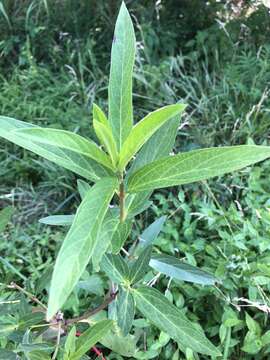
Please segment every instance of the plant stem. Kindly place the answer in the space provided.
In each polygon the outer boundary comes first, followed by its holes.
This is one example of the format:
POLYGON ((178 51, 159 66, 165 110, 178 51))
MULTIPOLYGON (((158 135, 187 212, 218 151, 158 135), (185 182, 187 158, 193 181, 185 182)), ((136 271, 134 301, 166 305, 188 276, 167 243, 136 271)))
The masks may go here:
POLYGON ((106 308, 115 298, 117 294, 117 292, 112 294, 103 302, 103 303, 94 309, 86 312, 82 315, 81 316, 66 320, 65 325, 69 325, 86 319, 95 314, 106 308))
POLYGON ((47 310, 47 307, 39 300, 32 294, 27 291, 18 285, 14 282, 13 282, 8 286, 7 287, 11 289, 15 289, 21 292, 26 295, 29 299, 38 304, 45 310, 47 310))
POLYGON ((120 216, 120 222, 124 222, 125 218, 125 195, 123 179, 122 177, 121 180, 119 190, 119 198, 120 216))
POLYGON ((55 350, 52 357, 52 360, 56 360, 60 345, 61 333, 61 327, 62 323, 60 320, 58 323, 58 327, 57 340, 55 350))

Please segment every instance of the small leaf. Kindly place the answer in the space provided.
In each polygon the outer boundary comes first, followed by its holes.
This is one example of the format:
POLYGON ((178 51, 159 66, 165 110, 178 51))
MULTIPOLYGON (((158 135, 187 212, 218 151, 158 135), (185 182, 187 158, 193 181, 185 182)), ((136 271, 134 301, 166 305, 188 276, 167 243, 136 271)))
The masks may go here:
POLYGON ((83 200, 83 199, 87 193, 91 188, 91 187, 86 181, 79 179, 77 181, 77 185, 78 191, 82 200, 83 200))
POLYGON ((71 330, 69 332, 67 337, 66 338, 64 349, 65 349, 64 360, 69 360, 69 356, 75 352, 76 348, 76 328, 74 325, 71 330))
POLYGON ((87 330, 77 339, 76 344, 76 349, 75 353, 71 355, 70 360, 79 360, 84 354, 88 352, 91 347, 92 347, 106 335, 113 327, 113 321, 109 320, 103 320, 99 322, 92 326, 87 330))
POLYGON ((125 284, 128 282, 129 276, 129 269, 127 264, 123 258, 119 255, 105 254, 102 259, 101 266, 102 271, 104 271, 110 279, 118 284, 125 284))
POLYGON ((132 97, 132 75, 135 58, 135 35, 132 20, 123 1, 117 18, 114 35, 111 54, 111 63, 109 85, 108 93, 109 101, 109 121, 117 146, 119 151, 132 128, 133 120, 132 97))
POLYGON ((230 172, 235 171, 270 157, 270 147, 262 146, 257 146, 241 145, 243 146, 222 147, 196 150, 164 158, 153 162, 141 168, 130 177, 128 183, 128 192, 137 192, 190 183, 197 181, 205 180, 209 178, 222 175, 230 172))
POLYGON ((103 156, 100 149, 89 141, 76 134, 59 130, 49 129, 50 133, 47 132, 44 140, 34 135, 32 131, 37 131, 36 135, 41 131, 43 136, 45 129, 34 125, 11 118, 0 116, 0 136, 51 161, 84 177, 92 181, 96 181, 102 177, 108 176, 112 175, 112 171, 106 168, 93 159, 93 157, 97 157, 111 167, 109 158, 103 152, 103 156), (61 132, 62 136, 58 137, 56 132, 61 132), (50 136, 54 131, 54 135, 51 139, 50 136))
POLYGON ((52 215, 54 216, 50 216, 39 219, 39 222, 44 224, 56 226, 70 226, 74 220, 75 216, 76 215, 52 215))
POLYGON ((98 238, 98 234, 109 205, 118 183, 116 178, 104 178, 95 184, 87 194, 78 208, 74 221, 63 243, 57 258, 53 274, 49 297, 49 301, 47 315, 49 321, 65 302, 85 269, 92 255, 98 238))
POLYGON ((14 212, 14 210, 11 206, 7 206, 9 207, 6 207, 0 211, 0 235, 3 232, 8 223, 9 223, 14 212))
POLYGON ((93 104, 93 119, 95 119, 101 123, 105 126, 109 126, 109 123, 107 118, 105 114, 102 110, 97 104, 93 104))
POLYGON ((138 246, 141 248, 143 247, 144 248, 148 246, 154 242, 158 236, 162 229, 165 221, 166 221, 166 216, 162 216, 154 221, 154 222, 147 227, 139 237, 139 241, 140 241, 138 246))
POLYGON ((199 284, 206 285, 214 285, 220 281, 213 275, 196 267, 186 263, 174 257, 163 254, 155 254, 150 261, 149 265, 155 270, 175 279, 186 281, 199 284))
POLYGON ((107 348, 111 349, 114 352, 125 357, 129 357, 133 358, 135 354, 136 350, 136 344, 137 338, 133 335, 122 336, 120 333, 115 333, 111 331, 108 334, 103 337, 100 341, 101 344, 107 348))
POLYGON ((201 330, 186 318, 182 311, 170 303, 168 299, 158 291, 149 287, 143 286, 132 291, 135 299, 136 305, 142 314, 161 330, 168 334, 176 341, 185 346, 190 348, 194 351, 203 354, 213 356, 219 356, 221 355, 217 348, 207 339, 201 330))
POLYGON ((146 272, 148 268, 149 263, 152 251, 152 246, 147 246, 144 250, 139 256, 137 260, 132 264, 130 271, 130 280, 131 284, 137 283, 138 281, 142 279, 146 272))
POLYGON ((131 328, 133 320, 134 320, 135 310, 134 300, 132 294, 127 290, 120 287, 116 302, 117 306, 117 322, 124 336, 128 335, 129 332, 131 328))
POLYGON ((143 119, 135 125, 125 141, 122 148, 120 153, 120 157, 118 167, 120 171, 123 171, 128 163, 131 159, 139 150, 148 139, 166 122, 177 115, 183 112, 187 105, 181 104, 176 104, 174 105, 169 105, 150 113, 143 119))

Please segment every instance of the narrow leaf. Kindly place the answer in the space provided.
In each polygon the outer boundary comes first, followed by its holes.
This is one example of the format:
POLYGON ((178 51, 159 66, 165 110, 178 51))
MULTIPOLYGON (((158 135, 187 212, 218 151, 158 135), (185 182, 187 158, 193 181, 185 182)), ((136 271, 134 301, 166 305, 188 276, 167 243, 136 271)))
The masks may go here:
POLYGON ((152 251, 152 246, 147 246, 144 250, 139 256, 137 260, 132 264, 130 271, 130 281, 132 285, 140 280, 141 280, 147 271, 152 251))
POLYGON ((109 126, 109 123, 107 118, 105 114, 102 110, 97 104, 93 104, 93 119, 95 119, 101 123, 105 126, 109 126))
POLYGON ((92 326, 87 330, 77 339, 76 344, 76 349, 75 353, 71 355, 70 360, 79 360, 84 354, 88 352, 91 347, 92 347, 108 333, 113 327, 113 321, 109 320, 103 320, 99 322, 92 326))
POLYGON ((98 235, 98 239, 96 243, 95 247, 93 251, 93 255, 92 259, 93 269, 95 272, 99 271, 99 266, 103 256, 107 251, 109 247, 111 244, 112 239, 116 231, 119 224, 119 216, 118 212, 113 211, 113 209, 109 209, 103 222, 102 226, 98 235))
POLYGON ((87 193, 91 188, 91 187, 86 181, 79 179, 77 181, 77 185, 78 191, 80 195, 81 199, 83 199, 87 193))
POLYGON ((44 224, 56 226, 70 226, 72 223, 75 217, 75 215, 52 215, 54 216, 50 216, 39 219, 39 222, 44 224))
POLYGON ((134 300, 132 294, 127 290, 120 287, 119 292, 117 296, 117 321, 118 325, 122 331, 123 335, 127 336, 131 328, 133 320, 134 320, 135 310, 134 300))
MULTIPOLYGON (((149 140, 145 143, 133 162, 131 167, 127 173, 127 179, 137 170, 145 165, 163 157, 167 156, 172 151, 176 136, 179 124, 179 117, 175 117, 170 120, 161 126, 149 140)), ((132 217, 140 213, 152 204, 148 200, 149 196, 151 195, 151 191, 145 191, 135 194, 128 194, 126 203, 128 204, 128 216, 132 217)))
POLYGON ((124 168, 131 159, 139 150, 143 145, 161 126, 169 120, 182 113, 187 106, 184 104, 177 104, 173 105, 169 105, 150 113, 143 119, 135 125, 125 141, 122 148, 120 153, 120 157, 118 167, 121 172, 124 168))
POLYGON ((186 318, 182 311, 169 302, 169 301, 165 296, 155 289, 143 286, 133 291, 133 294, 135 299, 136 305, 142 314, 161 330, 170 335, 174 340, 198 353, 214 356, 219 356, 221 355, 217 348, 208 340, 200 329, 186 318))
POLYGON ((128 237, 131 231, 132 227, 132 220, 127 220, 127 218, 124 222, 120 222, 118 225, 116 230, 113 235, 111 244, 112 248, 111 252, 114 254, 116 254, 120 251, 128 237))
POLYGON ((67 335, 64 347, 65 352, 64 355, 64 360, 69 360, 70 355, 75 352, 76 348, 76 328, 74 325, 69 332, 68 337, 67 335))
POLYGON ((63 243, 57 258, 54 269, 50 291, 47 318, 51 319, 54 315, 61 307, 65 302, 82 274, 92 255, 98 238, 98 234, 110 202, 117 186, 117 179, 113 178, 104 178, 94 185, 84 198, 78 209, 73 223, 63 243))
POLYGON ((94 119, 93 121, 93 125, 97 136, 100 142, 100 144, 104 146, 110 157, 112 162, 113 166, 116 167, 118 160, 118 154, 116 144, 114 139, 110 128, 102 123, 94 119))
POLYGON ((214 285, 220 281, 213 275, 196 267, 186 263, 174 257, 163 254, 154 254, 149 264, 155 270, 175 279, 186 281, 199 284, 206 285, 214 285))
MULTIPOLYGON (((73 133, 68 133, 69 135, 59 138, 55 137, 48 142, 39 140, 37 136, 26 134, 26 131, 40 131, 40 127, 11 118, 0 116, 0 136, 47 159, 92 181, 96 181, 102 177, 109 176, 112 174, 111 170, 107 169, 96 161, 93 158, 88 147, 89 141, 73 133), (74 140, 73 134, 76 138, 76 143, 72 140, 74 140), (78 137, 80 139, 78 143, 77 142, 78 137), (64 143, 66 139, 68 143, 64 143)), ((103 159, 107 165, 108 160, 103 159)), ((92 145, 91 149, 95 146, 96 151, 96 145, 92 145)), ((97 152, 98 155, 99 153, 100 148, 97 152)))
POLYGON ((135 57, 135 36, 132 21, 124 2, 123 2, 117 19, 112 46, 111 57, 111 63, 108 96, 109 94, 109 121, 117 146, 119 151, 132 128, 133 121, 132 98, 132 75, 135 57))
POLYGON ((118 284, 125 284, 128 282, 129 276, 129 269, 127 264, 123 258, 119 255, 105 254, 102 259, 101 264, 101 268, 113 282, 115 282, 118 284))
POLYGON ((137 192, 190 183, 197 181, 204 180, 243 168, 270 157, 270 147, 262 146, 243 145, 239 146, 213 148, 196 150, 164 158, 153 162, 141 168, 130 177, 128 183, 128 192, 137 192))

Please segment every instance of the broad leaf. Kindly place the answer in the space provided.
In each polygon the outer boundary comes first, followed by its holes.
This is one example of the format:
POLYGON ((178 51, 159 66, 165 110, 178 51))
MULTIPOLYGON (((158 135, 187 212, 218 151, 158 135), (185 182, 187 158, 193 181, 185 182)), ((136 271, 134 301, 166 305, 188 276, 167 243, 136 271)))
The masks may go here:
POLYGON ((117 296, 117 322, 124 336, 128 335, 129 332, 131 328, 133 320, 134 320, 135 310, 134 300, 132 294, 127 290, 121 287, 120 286, 119 291, 119 292, 117 296))
POLYGON ((152 251, 152 246, 148 246, 143 251, 132 265, 130 271, 130 281, 132 285, 140 280, 141 280, 147 271, 152 251))
POLYGON ((192 151, 164 158, 153 162, 141 168, 130 177, 128 183, 128 192, 137 192, 190 183, 197 181, 204 180, 243 168, 270 157, 270 147, 262 146, 243 145, 241 146, 211 148, 192 151))
POLYGON ((120 171, 123 171, 125 167, 131 159, 155 132, 165 123, 169 120, 173 118, 183 112, 187 105, 181 104, 176 104, 174 105, 169 105, 150 113, 143 119, 135 125, 125 141, 122 148, 120 153, 120 157, 118 167, 120 171))
POLYGON ((92 158, 97 155, 106 166, 111 167, 109 159, 96 145, 78 135, 60 130, 49 129, 50 132, 45 135, 43 130, 48 130, 40 127, 11 118, 0 116, 0 136, 47 159, 92 181, 96 181, 102 177, 109 176, 113 173, 92 158), (55 132, 51 139, 47 139, 54 131, 58 131, 62 134, 58 137, 55 132), (42 141, 37 135, 41 131, 45 138, 42 141), (91 143, 90 147, 87 146, 91 143), (33 134, 34 131, 36 135, 33 134))
POLYGON ((92 255, 98 238, 98 234, 110 202, 117 186, 117 179, 113 178, 104 178, 92 187, 83 200, 78 209, 73 223, 63 243, 57 258, 54 269, 50 291, 47 318, 50 320, 65 302, 82 274, 92 255))
POLYGON ((182 311, 169 302, 169 301, 165 296, 155 289, 143 286, 133 291, 133 294, 135 299, 136 305, 142 314, 161 330, 168 334, 176 341, 190 348, 194 351, 200 353, 212 356, 219 356, 221 355, 217 348, 208 340, 200 329, 186 318, 182 311))
POLYGON ((99 322, 92 326, 87 330, 77 339, 76 344, 76 349, 75 353, 71 355, 70 360, 79 360, 84 354, 88 352, 91 347, 92 347, 108 333, 113 327, 113 321, 109 320, 103 320, 99 322))
MULTIPOLYGON (((179 117, 175 117, 167 122, 147 141, 139 152, 132 164, 131 168, 129 169, 127 174, 127 178, 140 168, 149 163, 153 162, 153 161, 166 156, 172 151, 176 136, 179 123, 179 117)), ((152 204, 148 200, 149 196, 151 195, 151 191, 146 191, 135 194, 128 195, 126 203, 128 206, 128 216, 134 216, 140 213, 152 204)))
POLYGON ((133 121, 132 96, 132 75, 135 57, 135 36, 132 21, 124 2, 123 2, 117 19, 112 46, 111 57, 111 63, 109 85, 108 93, 109 99, 109 121, 117 146, 118 150, 120 150, 124 142, 132 129, 133 121))
POLYGON ((6 207, 2 210, 0 212, 0 233, 2 233, 9 222, 10 221, 13 214, 14 210, 11 206, 7 206, 9 207, 6 207))
POLYGON ((75 216, 76 215, 52 215, 54 216, 50 216, 39 219, 39 222, 44 224, 56 226, 70 226, 74 220, 75 216))
POLYGON ((122 285, 120 284, 125 284, 128 282, 129 276, 129 269, 127 264, 123 258, 119 255, 105 254, 102 259, 100 266, 101 266, 102 271, 104 271, 111 280, 116 283, 122 285))
POLYGON ((149 264, 153 269, 166 275, 172 278, 176 279, 190 282, 205 285, 214 285, 220 281, 213 275, 196 267, 186 263, 174 257, 163 254, 154 254, 149 264))

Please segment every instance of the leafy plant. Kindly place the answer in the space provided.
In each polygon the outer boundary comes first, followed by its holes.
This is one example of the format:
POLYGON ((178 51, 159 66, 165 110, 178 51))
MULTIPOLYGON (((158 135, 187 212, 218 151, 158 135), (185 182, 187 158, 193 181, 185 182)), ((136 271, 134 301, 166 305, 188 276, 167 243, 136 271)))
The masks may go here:
POLYGON ((93 124, 100 146, 93 141, 74 133, 63 130, 40 127, 7 117, 0 116, 0 136, 38 154, 95 184, 80 182, 79 187, 82 201, 74 216, 42 219, 42 223, 71 225, 59 252, 53 271, 46 314, 48 324, 58 324, 58 340, 53 359, 57 356, 61 331, 76 323, 89 318, 109 306, 108 317, 115 320, 115 324, 107 319, 99 321, 83 333, 79 339, 75 341, 74 329, 70 332, 65 344, 65 358, 74 359, 81 358, 95 342, 99 341, 109 347, 108 336, 116 337, 120 334, 128 337, 137 310, 141 314, 163 332, 178 343, 181 350, 188 354, 193 352, 216 357, 221 355, 219 349, 208 340, 200 326, 194 323, 161 293, 152 287, 153 283, 145 281, 150 267, 173 278, 211 286, 218 281, 213 275, 163 254, 152 254, 152 242, 164 219, 155 223, 153 227, 142 234, 143 241, 134 244, 128 251, 123 247, 131 230, 133 218, 149 206, 149 197, 155 189, 201 181, 246 167, 270 157, 270 147, 264 146, 248 145, 202 149, 174 155, 170 154, 179 124, 180 115, 187 109, 185 104, 168 105, 149 114, 133 126, 132 91, 132 75, 135 56, 135 37, 131 18, 123 2, 116 23, 112 47, 109 89, 109 118, 96 104, 93 109, 93 124), (64 319, 61 310, 68 301, 90 261, 92 265, 92 272, 103 271, 110 281, 109 291, 104 303, 94 310, 75 318, 64 319), (122 248, 127 257, 119 254, 122 248))

